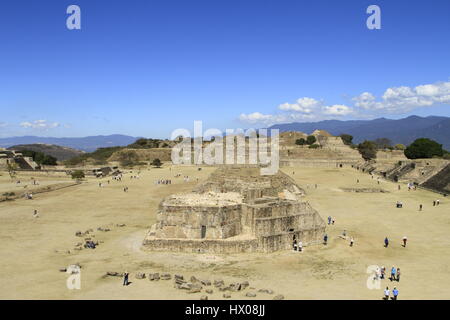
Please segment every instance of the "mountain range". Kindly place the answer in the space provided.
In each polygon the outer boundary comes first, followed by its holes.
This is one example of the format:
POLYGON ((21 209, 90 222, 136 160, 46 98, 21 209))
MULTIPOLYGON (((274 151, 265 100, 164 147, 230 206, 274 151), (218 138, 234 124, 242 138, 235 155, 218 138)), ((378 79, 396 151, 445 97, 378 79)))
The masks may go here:
MULTIPOLYGON (((446 150, 450 150, 450 117, 434 116, 423 117, 415 116, 411 116, 406 118, 394 120, 392 119, 380 118, 372 120, 349 120, 345 121, 337 120, 327 120, 316 122, 295 123, 279 124, 269 127, 269 129, 278 129, 282 132, 291 131, 300 131, 306 133, 311 133, 317 129, 325 130, 336 136, 344 133, 354 136, 353 142, 357 143, 367 140, 374 140, 378 138, 388 138, 395 144, 399 143, 408 145, 416 139, 423 137, 429 138, 441 143, 446 150)), ((67 147, 87 152, 91 152, 101 147, 126 146, 136 141, 140 137, 134 137, 125 135, 115 134, 113 135, 105 135, 71 138, 60 138, 29 136, 5 138, 0 138, 0 147, 6 148, 17 145, 40 144, 49 144, 67 147)))
POLYGON ((125 146, 134 142, 139 138, 125 135, 116 134, 103 136, 105 135, 83 137, 67 138, 42 137, 32 136, 28 136, 5 138, 0 138, 0 147, 5 148, 17 145, 42 144, 46 144, 62 146, 71 148, 87 152, 94 152, 97 148, 119 146, 125 146))
POLYGON ((311 133, 317 129, 325 130, 336 136, 342 134, 349 134, 354 137, 353 142, 359 143, 365 140, 374 140, 378 138, 387 138, 391 140, 393 144, 400 144, 408 145, 418 138, 424 137, 434 140, 443 145, 444 149, 450 150, 450 117, 429 116, 427 117, 411 116, 406 118, 396 120, 383 118, 371 120, 350 120, 346 121, 334 120, 328 120, 317 122, 299 123, 279 124, 269 127, 269 129, 278 129, 282 132, 291 131, 300 131, 306 133, 311 133))

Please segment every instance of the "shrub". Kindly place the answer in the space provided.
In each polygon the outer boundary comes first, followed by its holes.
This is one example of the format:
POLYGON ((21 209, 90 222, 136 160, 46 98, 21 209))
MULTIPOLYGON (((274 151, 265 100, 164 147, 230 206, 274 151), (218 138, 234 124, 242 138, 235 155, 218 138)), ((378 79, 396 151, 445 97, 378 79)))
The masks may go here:
POLYGON ((309 146, 310 145, 314 144, 317 140, 315 136, 313 136, 311 135, 307 137, 306 142, 309 146))
POLYGON ((301 139, 297 139, 295 143, 298 145, 304 145, 306 144, 306 140, 303 138, 299 138, 301 139))
POLYGON ((71 174, 72 179, 75 179, 80 180, 84 178, 85 178, 85 173, 81 170, 75 170, 77 171, 73 171, 71 174))
POLYGON ((162 161, 161 163, 160 159, 157 158, 153 160, 151 164, 151 165, 156 167, 159 168, 162 166, 162 161))
POLYGON ((311 149, 315 149, 320 148, 320 145, 316 144, 313 144, 308 147, 311 149))

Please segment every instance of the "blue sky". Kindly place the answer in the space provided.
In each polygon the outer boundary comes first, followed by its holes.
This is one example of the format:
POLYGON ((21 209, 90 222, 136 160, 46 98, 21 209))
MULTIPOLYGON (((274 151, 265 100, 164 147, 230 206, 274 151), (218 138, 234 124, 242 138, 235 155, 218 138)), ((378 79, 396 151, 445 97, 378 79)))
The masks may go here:
POLYGON ((5 0, 0 3, 0 137, 26 135, 53 136, 81 136, 118 133, 150 137, 168 137, 175 128, 193 128, 193 120, 202 120, 204 128, 224 128, 256 127, 278 122, 313 121, 324 119, 369 119, 379 117, 398 118, 413 114, 450 116, 450 0, 419 1, 393 0, 294 1, 280 0, 182 0, 127 0, 73 0, 43 1, 5 0), (66 26, 66 8, 74 3, 81 8, 81 30, 68 30, 66 26), (373 4, 381 7, 381 30, 369 30, 366 25, 368 6, 373 4))

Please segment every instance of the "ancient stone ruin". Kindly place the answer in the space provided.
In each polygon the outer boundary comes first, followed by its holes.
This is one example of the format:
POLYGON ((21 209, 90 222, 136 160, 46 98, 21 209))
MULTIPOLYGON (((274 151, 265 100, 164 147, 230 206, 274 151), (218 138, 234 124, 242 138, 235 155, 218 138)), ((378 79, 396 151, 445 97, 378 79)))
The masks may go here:
POLYGON ((305 192, 298 187, 292 179, 282 172, 270 176, 261 176, 258 167, 243 167, 225 166, 216 170, 205 183, 199 185, 190 193, 169 196, 160 203, 157 218, 157 223, 153 225, 143 243, 145 249, 160 251, 215 253, 264 252, 291 249, 294 241, 302 241, 304 246, 315 244, 321 241, 325 230, 325 223, 318 213, 308 203, 301 200, 305 192))

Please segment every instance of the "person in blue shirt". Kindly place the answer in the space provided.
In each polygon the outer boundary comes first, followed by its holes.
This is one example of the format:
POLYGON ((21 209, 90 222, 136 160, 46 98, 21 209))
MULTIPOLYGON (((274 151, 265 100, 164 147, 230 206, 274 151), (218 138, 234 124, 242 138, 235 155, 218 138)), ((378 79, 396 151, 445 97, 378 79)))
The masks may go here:
POLYGON ((393 294, 393 298, 391 299, 396 300, 397 300, 397 299, 399 292, 397 288, 395 286, 392 292, 393 294))
POLYGON ((391 276, 390 280, 392 281, 396 279, 396 268, 393 266, 391 270, 391 276))
POLYGON ((389 244, 389 240, 387 236, 384 241, 385 247, 387 248, 389 244))

